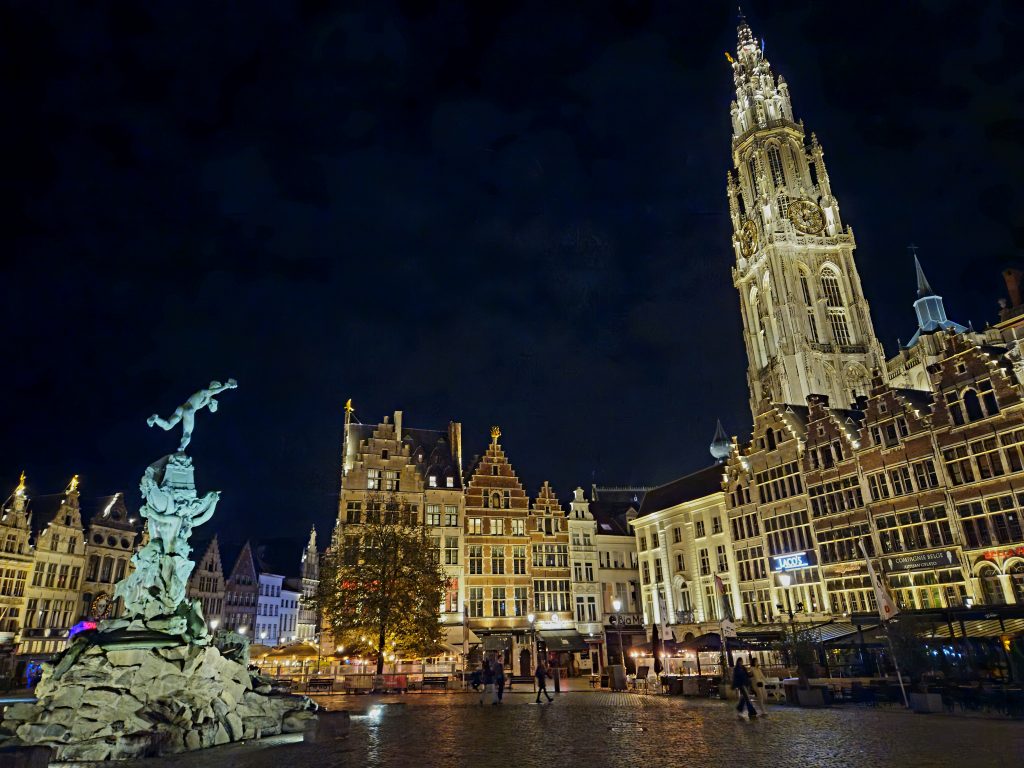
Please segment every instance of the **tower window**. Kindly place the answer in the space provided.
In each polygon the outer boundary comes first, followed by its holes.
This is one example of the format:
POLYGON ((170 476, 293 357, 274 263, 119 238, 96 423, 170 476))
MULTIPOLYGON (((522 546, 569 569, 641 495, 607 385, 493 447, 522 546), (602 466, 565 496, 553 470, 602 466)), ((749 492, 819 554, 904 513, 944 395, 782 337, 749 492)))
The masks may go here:
POLYGON ((752 156, 749 161, 748 165, 751 183, 751 188, 755 197, 760 194, 759 167, 756 156, 752 156))
POLYGON ((838 277, 832 269, 827 269, 822 272, 821 279, 822 290, 828 307, 843 307, 844 305, 838 277))
POLYGON ((777 202, 777 207, 779 218, 783 221, 788 219, 789 201, 789 197, 785 193, 778 195, 777 202))
POLYGON ((828 316, 833 336, 837 344, 841 346, 848 346, 851 342, 845 310, 840 309, 829 311, 828 316))
POLYGON ((778 146, 772 145, 767 149, 767 156, 773 184, 777 188, 785 185, 785 180, 783 172, 781 157, 778 146))

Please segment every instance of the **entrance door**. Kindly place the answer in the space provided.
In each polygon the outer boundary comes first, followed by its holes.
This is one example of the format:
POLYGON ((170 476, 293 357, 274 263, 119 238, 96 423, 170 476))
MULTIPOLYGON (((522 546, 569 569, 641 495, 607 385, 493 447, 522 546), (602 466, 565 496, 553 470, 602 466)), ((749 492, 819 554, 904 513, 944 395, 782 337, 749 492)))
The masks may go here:
POLYGON ((531 653, 528 649, 523 648, 520 653, 520 676, 527 677, 531 677, 532 675, 531 653))

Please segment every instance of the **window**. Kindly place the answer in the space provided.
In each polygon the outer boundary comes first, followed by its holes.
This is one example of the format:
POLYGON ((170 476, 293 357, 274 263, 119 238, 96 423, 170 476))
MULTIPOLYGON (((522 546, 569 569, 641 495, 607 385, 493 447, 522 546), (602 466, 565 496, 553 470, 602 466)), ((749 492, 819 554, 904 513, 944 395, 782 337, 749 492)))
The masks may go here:
MULTIPOLYGON (((856 476, 848 476, 835 481, 820 484, 808 487, 812 511, 812 515, 816 518, 856 509, 863 507, 862 489, 856 476)), ((753 518, 754 530, 752 534, 748 528, 748 537, 757 534, 757 521, 755 515, 747 516, 749 525, 749 518, 753 518)), ((741 535, 733 538, 740 539, 741 535)))
POLYGON ((970 460, 968 458, 968 450, 965 445, 943 450, 943 456, 946 466, 947 472, 953 485, 960 485, 974 481, 974 475, 970 460))
POLYGON ((685 571, 685 559, 683 553, 675 553, 675 559, 676 571, 681 572, 685 571))
POLYGON ((851 338, 845 312, 845 310, 829 310, 827 314, 834 341, 840 346, 849 346, 851 343, 851 338))
MULTIPOLYGON (((930 508, 910 510, 878 516, 875 520, 882 554, 887 554, 931 547, 935 547, 953 544, 953 537, 945 506, 939 505, 930 508)), ((865 545, 871 555, 871 541, 864 527, 865 545)), ((850 559, 859 559, 859 552, 857 557, 850 559)))
POLYGON ((458 507, 454 505, 445 505, 445 527, 458 527, 459 523, 458 507))
POLYGON ((383 474, 384 478, 384 490, 389 491, 399 491, 399 470, 384 470, 383 474))
POLYGON ((648 562, 644 561, 642 564, 642 580, 644 584, 650 583, 650 567, 648 562))
POLYGON ((466 604, 467 614, 470 617, 479 617, 483 616, 483 587, 469 587, 467 590, 467 600, 466 604))
POLYGON ((586 562, 584 567, 585 577, 586 582, 594 582, 594 568, 592 562, 586 562))
POLYGON ((483 547, 479 545, 468 546, 468 561, 470 574, 483 574, 483 547))
MULTIPOLYGON (((756 473, 755 478, 763 501, 776 501, 803 493, 803 486, 798 462, 794 461, 768 470, 756 473)), ((773 433, 769 431, 769 435, 773 433)))
POLYGON ((534 593, 535 607, 538 612, 570 612, 570 581, 566 579, 534 579, 534 593))
POLYGON ((677 526, 673 528, 673 543, 677 544, 682 542, 682 531, 681 527, 677 526))
POLYGON ((705 524, 703 520, 698 520, 695 524, 695 537, 698 538, 704 537, 706 534, 705 528, 705 524))
POLYGON ((503 535, 504 531, 503 518, 491 518, 489 521, 490 529, 489 531, 490 535, 503 535))
POLYGON ((437 475, 430 475, 428 478, 428 484, 430 488, 437 488, 437 475))
POLYGON ((971 442, 969 447, 977 465, 979 479, 987 479, 1003 475, 1004 471, 1002 460, 998 448, 997 439, 993 437, 971 442))
POLYGON ((710 566, 709 551, 705 548, 699 549, 700 575, 705 576, 710 575, 711 571, 710 566))
POLYGON ((1018 494, 1015 501, 1014 496, 1006 495, 988 499, 984 502, 979 501, 958 505, 957 509, 968 545, 972 548, 991 546, 995 544, 1019 543, 1024 537, 1020 519, 1020 508, 1024 503, 1024 494, 1018 494))
POLYGON ((491 574, 505 574, 504 547, 498 546, 491 546, 491 574))
POLYGON ((827 268, 821 272, 821 282, 822 292, 825 298, 827 307, 832 308, 840 308, 844 306, 838 275, 831 268, 827 268))
POLYGON ((777 210, 780 221, 785 221, 789 218, 788 214, 789 210, 789 196, 783 192, 777 196, 776 200, 777 210))
POLYGON ((496 617, 502 617, 506 616, 506 591, 504 587, 494 587, 492 590, 492 615, 496 617))
POLYGON ((514 587, 514 616, 523 616, 527 615, 528 590, 527 587, 514 587))
POLYGON ((467 533, 473 535, 482 535, 482 519, 477 517, 472 518, 467 518, 467 533))
POLYGON ((380 470, 371 468, 367 470, 367 488, 371 490, 379 490, 381 486, 380 483, 380 470))
POLYGON ((904 465, 889 471, 889 477, 892 487, 893 495, 901 495, 913 492, 910 474, 910 470, 908 466, 904 465))
POLYGON ((726 547, 723 545, 718 545, 716 551, 718 572, 725 573, 729 571, 726 547))
POLYGON ((722 532, 722 527, 720 518, 716 516, 712 518, 712 531, 715 535, 722 532))
POLYGON ((657 531, 651 531, 651 547, 656 549, 659 545, 659 539, 657 531))
POLYGON ((773 184, 777 188, 785 185, 781 156, 777 145, 770 145, 767 151, 767 156, 773 184))
POLYGON ((749 548, 737 550, 736 555, 738 570, 738 574, 741 581, 748 581, 760 578, 762 579, 767 577, 767 566, 765 561, 762 547, 757 546, 749 548))
POLYGON ((428 527, 441 527, 441 507, 437 504, 426 504, 425 521, 425 525, 428 527))
POLYGON ((454 486, 454 478, 450 476, 446 477, 446 487, 449 488, 453 488, 454 486))
POLYGON ((647 541, 646 536, 640 536, 639 541, 639 551, 646 551, 647 547, 647 541))
POLYGON ((513 546, 512 549, 513 569, 513 573, 517 575, 526 575, 526 546, 513 546))
POLYGON ((513 519, 511 522, 511 535, 516 536, 526 536, 525 524, 525 520, 521 519, 513 519))
POLYGON ((453 537, 445 537, 445 564, 450 565, 457 565, 459 561, 459 541, 458 537, 453 537))
POLYGON ((347 502, 346 509, 346 523, 353 524, 359 524, 361 521, 361 506, 360 502, 347 502))
POLYGON ((891 494, 884 472, 877 472, 867 475, 870 497, 872 501, 877 501, 889 498, 891 494))
POLYGON ((938 485, 936 472, 934 462, 930 459, 926 459, 912 464, 915 479, 919 490, 923 490, 935 487, 938 485))
POLYGON ((664 581, 664 577, 662 563, 660 557, 655 560, 655 579, 658 584, 664 581))
POLYGON ((748 172, 749 172, 751 188, 753 196, 757 197, 761 192, 759 163, 756 156, 751 156, 751 157, 748 163, 748 172))
POLYGON ((581 596, 576 597, 576 620, 581 623, 586 621, 585 616, 585 599, 581 596))

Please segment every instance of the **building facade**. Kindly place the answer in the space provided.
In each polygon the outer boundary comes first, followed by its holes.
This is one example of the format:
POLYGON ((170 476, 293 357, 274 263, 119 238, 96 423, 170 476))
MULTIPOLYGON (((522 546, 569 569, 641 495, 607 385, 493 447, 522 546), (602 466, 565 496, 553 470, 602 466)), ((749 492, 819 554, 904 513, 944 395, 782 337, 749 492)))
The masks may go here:
POLYGON ((300 578, 297 586, 300 594, 297 617, 296 630, 297 639, 302 642, 315 642, 319 633, 319 624, 314 601, 319 583, 319 555, 316 542, 316 530, 314 526, 311 530, 309 540, 301 558, 300 569, 300 578))
POLYGON ((123 611, 122 600, 114 597, 114 587, 132 571, 131 559, 137 548, 141 525, 127 510, 122 492, 112 496, 100 498, 98 507, 91 517, 85 536, 85 556, 86 562, 82 589, 80 615, 95 620, 119 617, 123 611))
POLYGON ((33 569, 31 579, 27 586, 24 620, 17 653, 24 658, 47 658, 64 649, 70 630, 82 615, 81 593, 86 555, 77 475, 62 495, 32 499, 30 506, 33 541, 33 569))
POLYGON ((187 594, 189 598, 198 599, 202 607, 203 615, 211 629, 216 629, 224 623, 225 582, 218 538, 215 534, 205 546, 198 543, 193 552, 202 552, 189 579, 187 594))
POLYGON ((16 487, 4 505, 0 525, 0 535, 3 541, 0 565, 2 576, 0 583, 0 646, 12 649, 19 638, 25 619, 25 598, 27 586, 33 567, 33 552, 30 544, 29 501, 23 472, 16 487))
POLYGON ((339 515, 332 545, 340 552, 353 551, 351 544, 359 539, 361 526, 370 520, 378 520, 386 508, 402 509, 414 524, 422 526, 449 581, 449 589, 441 609, 442 619, 446 626, 447 643, 454 654, 468 652, 466 625, 463 537, 464 501, 461 456, 461 424, 452 421, 446 430, 432 430, 407 427, 401 410, 376 425, 355 424, 349 404, 346 415, 339 515))
POLYGON ((259 573, 255 554, 250 542, 246 541, 238 555, 225 582, 224 614, 224 629, 242 634, 252 633, 256 624, 257 608, 260 591, 259 573))

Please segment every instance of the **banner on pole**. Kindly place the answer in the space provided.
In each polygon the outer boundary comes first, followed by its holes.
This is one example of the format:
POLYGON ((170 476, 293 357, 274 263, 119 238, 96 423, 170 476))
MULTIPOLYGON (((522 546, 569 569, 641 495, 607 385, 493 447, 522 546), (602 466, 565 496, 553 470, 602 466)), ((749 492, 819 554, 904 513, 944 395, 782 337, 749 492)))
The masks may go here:
POLYGON ((858 544, 865 558, 869 575, 873 588, 880 617, 884 622, 899 614, 899 610, 889 593, 880 573, 876 572, 861 540, 858 544))

